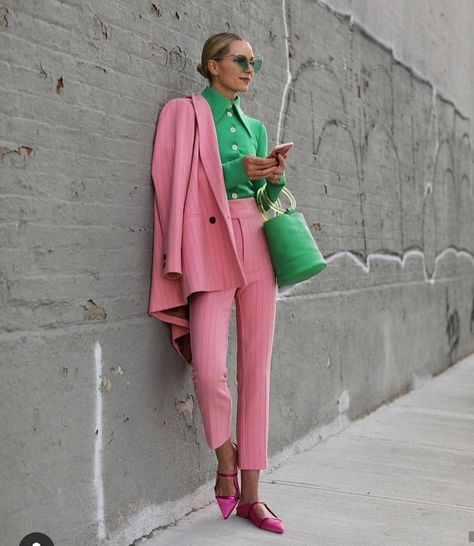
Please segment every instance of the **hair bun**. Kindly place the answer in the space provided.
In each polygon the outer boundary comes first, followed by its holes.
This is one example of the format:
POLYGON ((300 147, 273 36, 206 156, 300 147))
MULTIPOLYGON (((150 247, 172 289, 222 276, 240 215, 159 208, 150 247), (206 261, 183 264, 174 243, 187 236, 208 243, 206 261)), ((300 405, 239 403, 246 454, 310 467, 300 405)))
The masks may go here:
POLYGON ((202 76, 207 77, 203 69, 201 61, 197 66, 197 70, 202 76))

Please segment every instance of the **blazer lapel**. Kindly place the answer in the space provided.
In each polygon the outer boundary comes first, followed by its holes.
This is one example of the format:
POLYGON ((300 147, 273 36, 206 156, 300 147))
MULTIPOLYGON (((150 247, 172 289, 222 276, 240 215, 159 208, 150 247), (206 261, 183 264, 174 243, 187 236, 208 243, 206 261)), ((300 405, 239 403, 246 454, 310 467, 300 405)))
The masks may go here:
POLYGON ((227 221, 230 212, 225 189, 225 183, 219 153, 218 149, 217 136, 211 109, 205 98, 198 94, 189 95, 193 102, 196 114, 197 124, 197 129, 199 140, 199 147, 202 163, 218 205, 227 221))

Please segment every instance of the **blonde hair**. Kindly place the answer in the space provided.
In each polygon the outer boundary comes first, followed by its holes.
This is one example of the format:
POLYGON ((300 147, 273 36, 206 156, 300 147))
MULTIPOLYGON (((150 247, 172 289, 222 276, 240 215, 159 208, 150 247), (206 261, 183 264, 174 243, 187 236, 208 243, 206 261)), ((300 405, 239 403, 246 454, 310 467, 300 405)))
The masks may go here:
POLYGON ((212 77, 208 67, 208 61, 221 56, 227 54, 230 45, 235 41, 245 41, 242 37, 234 33, 223 32, 223 33, 214 34, 207 39, 203 47, 201 57, 201 61, 197 66, 197 71, 211 83, 212 83, 212 77))

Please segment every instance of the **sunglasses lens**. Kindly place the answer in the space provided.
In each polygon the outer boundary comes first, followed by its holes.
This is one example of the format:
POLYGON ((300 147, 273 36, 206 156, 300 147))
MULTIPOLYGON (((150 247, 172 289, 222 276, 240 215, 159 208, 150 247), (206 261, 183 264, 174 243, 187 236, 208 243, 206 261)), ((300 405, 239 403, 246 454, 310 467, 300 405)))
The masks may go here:
POLYGON ((255 73, 259 72, 262 66, 262 59, 258 58, 256 58, 251 61, 250 61, 243 55, 237 55, 234 60, 239 66, 242 70, 244 70, 248 68, 249 64, 251 64, 255 73))
POLYGON ((254 59, 253 68, 255 73, 259 72, 262 66, 262 59, 254 59))
POLYGON ((244 70, 248 67, 249 63, 248 59, 244 56, 243 55, 240 55, 236 56, 236 61, 241 69, 244 70))

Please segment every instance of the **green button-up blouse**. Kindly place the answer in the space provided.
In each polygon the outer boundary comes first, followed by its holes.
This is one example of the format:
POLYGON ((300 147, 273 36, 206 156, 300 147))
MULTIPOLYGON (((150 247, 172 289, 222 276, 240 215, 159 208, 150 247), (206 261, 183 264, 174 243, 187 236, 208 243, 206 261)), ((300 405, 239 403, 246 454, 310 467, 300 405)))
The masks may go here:
POLYGON ((265 158, 268 153, 268 138, 266 128, 262 121, 248 116, 243 112, 240 106, 240 96, 236 94, 236 99, 230 100, 212 87, 208 86, 201 93, 209 103, 215 123, 220 157, 222 165, 227 195, 228 199, 234 199, 255 196, 259 187, 266 185, 265 191, 272 201, 276 201, 282 188, 286 183, 286 177, 284 173, 276 184, 267 183, 265 179, 249 180, 243 164, 243 157, 249 155, 265 158))

